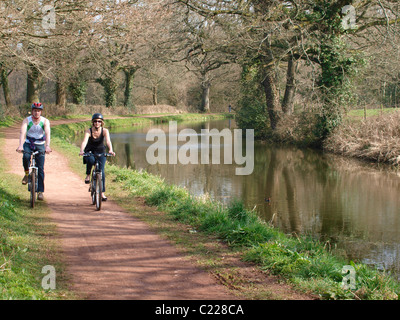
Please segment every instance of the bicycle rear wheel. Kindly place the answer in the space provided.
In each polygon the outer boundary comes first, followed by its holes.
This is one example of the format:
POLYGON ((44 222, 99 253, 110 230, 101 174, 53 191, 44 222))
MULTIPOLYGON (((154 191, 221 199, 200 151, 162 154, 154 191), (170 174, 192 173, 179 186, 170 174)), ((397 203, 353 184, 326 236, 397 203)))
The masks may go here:
POLYGON ((102 178, 101 173, 96 173, 96 177, 95 192, 95 199, 96 209, 98 212, 101 208, 102 199, 101 195, 102 191, 102 178))
POLYGON ((36 195, 36 173, 33 169, 30 175, 30 204, 33 209, 35 205, 36 195))

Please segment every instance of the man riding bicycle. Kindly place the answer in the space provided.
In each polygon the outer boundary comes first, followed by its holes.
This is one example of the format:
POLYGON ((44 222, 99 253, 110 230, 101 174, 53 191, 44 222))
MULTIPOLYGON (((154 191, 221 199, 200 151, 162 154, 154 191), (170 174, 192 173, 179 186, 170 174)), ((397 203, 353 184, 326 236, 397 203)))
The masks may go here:
MULTIPOLYGON (((79 155, 82 155, 90 151, 94 154, 103 154, 106 152, 104 142, 105 142, 111 155, 115 156, 112 145, 108 129, 104 128, 104 116, 100 113, 95 113, 92 117, 92 127, 86 130, 83 141, 81 147, 79 155)), ((90 183, 90 175, 92 167, 95 163, 95 156, 84 157, 84 163, 86 163, 86 175, 85 183, 88 184, 90 183)), ((102 202, 107 200, 105 193, 105 174, 104 169, 106 160, 106 156, 104 155, 100 157, 100 165, 102 173, 102 182, 103 187, 102 194, 102 202)))
POLYGON ((38 200, 43 200, 44 184, 44 171, 45 153, 49 153, 52 152, 50 145, 50 121, 41 115, 43 108, 43 104, 39 103, 34 103, 31 105, 32 115, 24 119, 22 123, 20 132, 19 145, 16 151, 21 153, 25 151, 23 158, 23 165, 25 173, 24 177, 22 180, 22 184, 26 185, 28 181, 31 151, 40 151, 36 158, 36 162, 38 169, 38 200))

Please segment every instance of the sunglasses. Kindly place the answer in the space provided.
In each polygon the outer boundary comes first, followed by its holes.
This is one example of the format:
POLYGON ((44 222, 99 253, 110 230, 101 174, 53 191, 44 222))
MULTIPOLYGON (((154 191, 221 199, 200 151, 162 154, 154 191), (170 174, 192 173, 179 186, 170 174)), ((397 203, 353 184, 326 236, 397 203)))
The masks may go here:
POLYGON ((102 121, 100 120, 97 120, 93 121, 93 123, 102 123, 102 121))

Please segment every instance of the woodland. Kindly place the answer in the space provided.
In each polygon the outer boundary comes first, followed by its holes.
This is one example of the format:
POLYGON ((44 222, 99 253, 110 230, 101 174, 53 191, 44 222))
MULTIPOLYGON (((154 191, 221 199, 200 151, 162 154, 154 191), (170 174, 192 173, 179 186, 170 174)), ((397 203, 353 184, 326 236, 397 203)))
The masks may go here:
POLYGON ((314 145, 320 145, 341 122, 349 110, 367 108, 397 108, 400 103, 399 25, 400 21, 400 3, 396 0, 309 0, 282 1, 274 0, 91 0, 5 0, 0 3, 0 82, 2 89, 0 109, 2 116, 24 113, 32 102, 41 101, 64 113, 89 105, 103 105, 110 110, 118 107, 130 114, 135 114, 137 105, 169 105, 184 110, 199 112, 227 112, 230 104, 241 128, 255 128, 256 136, 261 139, 280 131, 288 132, 288 128, 299 128, 303 140, 307 139, 314 145))

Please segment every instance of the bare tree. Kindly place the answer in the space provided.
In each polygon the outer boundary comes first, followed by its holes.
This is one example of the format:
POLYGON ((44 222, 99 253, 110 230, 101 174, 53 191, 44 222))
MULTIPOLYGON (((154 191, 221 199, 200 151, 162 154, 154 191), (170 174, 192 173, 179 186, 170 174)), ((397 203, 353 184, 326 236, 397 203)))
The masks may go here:
POLYGON ((176 20, 175 33, 179 35, 173 39, 179 44, 178 51, 180 56, 174 57, 173 61, 184 61, 187 69, 199 79, 201 87, 201 101, 200 110, 203 112, 210 112, 210 89, 214 80, 218 73, 214 72, 222 66, 236 61, 236 51, 232 49, 232 44, 228 41, 228 37, 224 33, 224 29, 211 19, 196 12, 178 10, 181 18, 176 20))
POLYGON ((264 91, 271 128, 276 128, 282 109, 286 112, 291 112, 295 87, 294 71, 293 64, 294 60, 302 59, 315 68, 316 84, 323 103, 321 110, 321 126, 325 129, 320 133, 322 138, 339 122, 341 109, 346 102, 348 91, 347 85, 350 77, 355 72, 357 63, 356 47, 349 47, 348 39, 373 28, 380 28, 382 34, 389 34, 399 21, 398 15, 399 9, 398 2, 392 0, 346 1, 342 0, 330 1, 239 1, 221 1, 177 0, 185 7, 210 20, 225 24, 227 30, 232 28, 236 31, 231 38, 241 50, 242 63, 257 66, 259 73, 258 77, 264 91), (282 61, 287 64, 285 97, 281 106, 280 99, 278 70, 282 61), (351 7, 357 14, 357 28, 353 28, 352 18, 349 25, 344 24, 349 16, 345 9, 351 7))

